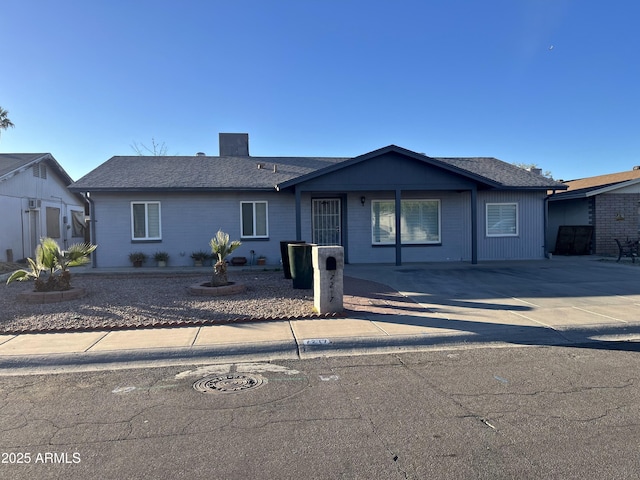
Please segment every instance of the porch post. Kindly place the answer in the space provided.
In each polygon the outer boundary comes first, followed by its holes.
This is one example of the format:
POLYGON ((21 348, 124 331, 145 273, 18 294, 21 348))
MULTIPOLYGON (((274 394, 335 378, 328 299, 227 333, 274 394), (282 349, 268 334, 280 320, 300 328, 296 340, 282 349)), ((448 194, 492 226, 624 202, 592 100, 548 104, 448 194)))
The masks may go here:
POLYGON ((396 266, 402 266, 402 255, 401 232, 401 190, 396 188, 395 195, 395 213, 396 211, 395 220, 396 235, 395 242, 396 266))
POLYGON ((348 226, 348 196, 346 193, 340 195, 341 201, 341 225, 342 243, 344 254, 344 261, 347 265, 349 262, 349 251, 348 247, 349 243, 348 226))
POLYGON ((471 261, 473 265, 478 263, 477 255, 478 243, 478 233, 477 210, 477 187, 478 186, 474 185, 471 190, 471 246, 472 250, 471 255, 471 261))
POLYGON ((301 194, 300 190, 297 185, 295 188, 295 205, 296 227, 296 241, 302 241, 301 226, 301 194))

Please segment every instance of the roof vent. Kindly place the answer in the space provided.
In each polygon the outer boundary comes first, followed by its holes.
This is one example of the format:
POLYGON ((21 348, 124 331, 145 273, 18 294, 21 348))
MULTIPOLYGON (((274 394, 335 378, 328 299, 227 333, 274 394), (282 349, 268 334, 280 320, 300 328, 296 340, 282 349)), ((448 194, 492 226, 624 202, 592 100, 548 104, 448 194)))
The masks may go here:
POLYGON ((198 152, 197 151, 196 156, 205 156, 207 155, 203 152, 198 152))
POLYGON ((277 171, 277 166, 275 163, 273 166, 273 172, 276 173, 277 173, 278 169, 277 171))

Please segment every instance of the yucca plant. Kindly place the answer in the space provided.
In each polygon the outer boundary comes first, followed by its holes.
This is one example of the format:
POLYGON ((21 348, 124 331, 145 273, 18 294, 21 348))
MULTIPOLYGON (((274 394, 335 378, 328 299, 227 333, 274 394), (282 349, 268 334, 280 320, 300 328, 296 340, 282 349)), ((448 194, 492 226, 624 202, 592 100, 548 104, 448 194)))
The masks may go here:
POLYGON ((211 282, 211 286, 220 286, 228 284, 226 257, 241 245, 241 242, 236 240, 230 241, 229 235, 219 230, 214 238, 211 239, 210 244, 212 253, 216 255, 217 260, 213 267, 214 271, 211 282))
POLYGON ((61 250, 55 240, 47 237, 42 239, 35 252, 35 259, 27 258, 31 270, 18 270, 12 273, 7 280, 7 284, 17 281, 35 280, 35 291, 62 291, 71 289, 70 280, 71 276, 69 268, 86 264, 90 261, 88 257, 98 246, 85 243, 71 245, 67 251, 61 250), (40 274, 49 271, 48 277, 43 280, 40 274))

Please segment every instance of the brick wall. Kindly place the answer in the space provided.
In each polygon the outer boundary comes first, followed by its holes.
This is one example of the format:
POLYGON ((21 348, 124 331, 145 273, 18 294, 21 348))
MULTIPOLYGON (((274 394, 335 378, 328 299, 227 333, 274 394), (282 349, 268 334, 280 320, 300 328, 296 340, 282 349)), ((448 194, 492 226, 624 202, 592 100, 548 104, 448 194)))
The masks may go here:
POLYGON ((638 239, 640 223, 638 212, 640 199, 640 193, 632 193, 630 194, 603 194, 596 197, 594 217, 595 233, 596 240, 595 245, 595 253, 599 255, 618 255, 618 250, 614 239, 624 240, 629 239, 638 239))

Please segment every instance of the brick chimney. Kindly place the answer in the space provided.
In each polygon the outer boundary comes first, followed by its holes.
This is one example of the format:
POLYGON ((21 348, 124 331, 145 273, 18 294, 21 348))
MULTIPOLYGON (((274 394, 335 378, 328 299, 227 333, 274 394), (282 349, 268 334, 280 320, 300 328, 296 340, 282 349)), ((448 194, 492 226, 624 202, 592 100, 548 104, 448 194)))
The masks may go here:
POLYGON ((219 133, 219 156, 249 156, 249 141, 247 133, 219 133))

